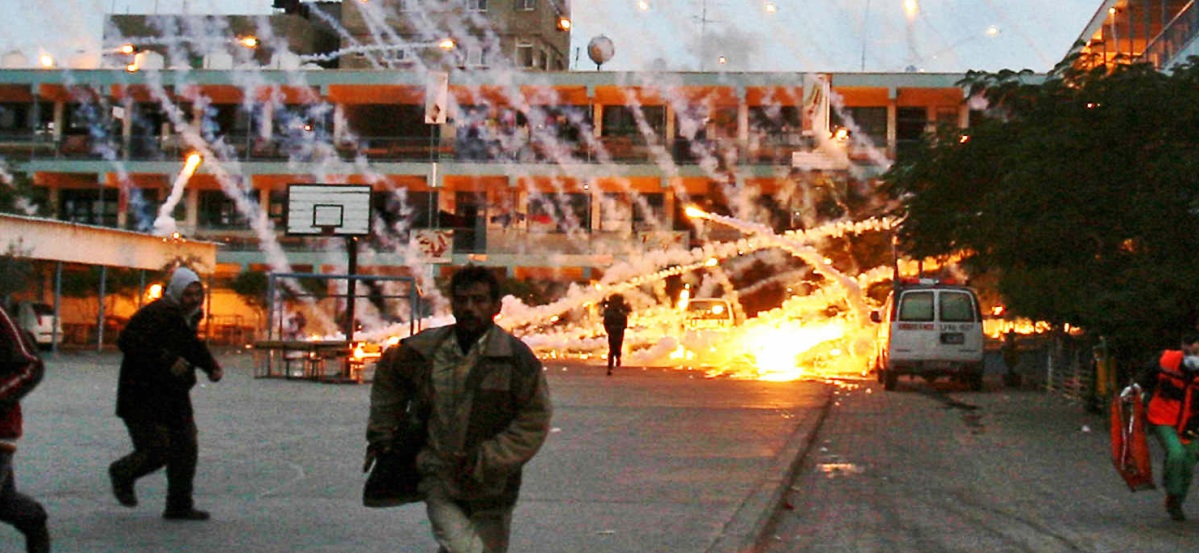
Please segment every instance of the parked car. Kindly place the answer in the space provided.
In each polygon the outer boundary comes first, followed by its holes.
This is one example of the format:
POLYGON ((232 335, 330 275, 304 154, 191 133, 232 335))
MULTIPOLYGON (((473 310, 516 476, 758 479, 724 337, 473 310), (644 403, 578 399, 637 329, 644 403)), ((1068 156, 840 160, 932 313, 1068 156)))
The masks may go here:
POLYGON ((898 283, 881 310, 872 312, 870 320, 879 324, 874 369, 886 390, 894 390, 899 375, 920 376, 931 382, 940 376, 956 376, 976 391, 982 389, 984 345, 980 304, 975 292, 968 287, 929 279, 905 279, 898 283))
POLYGON ((732 328, 735 324, 733 311, 728 301, 723 299, 705 298, 690 299, 685 308, 685 330, 726 329, 732 328))
POLYGON ((45 303, 26 301, 22 301, 17 304, 16 312, 18 325, 31 336, 34 342, 41 348, 50 349, 53 345, 56 338, 60 343, 63 335, 61 322, 55 315, 52 307, 45 303))

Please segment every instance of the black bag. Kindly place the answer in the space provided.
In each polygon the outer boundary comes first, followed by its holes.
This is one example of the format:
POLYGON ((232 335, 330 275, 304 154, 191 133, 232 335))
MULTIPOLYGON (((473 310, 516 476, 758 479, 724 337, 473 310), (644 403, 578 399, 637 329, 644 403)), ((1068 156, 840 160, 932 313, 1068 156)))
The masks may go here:
POLYGON ((420 479, 416 466, 416 457, 420 447, 394 447, 378 454, 371 469, 363 490, 363 505, 372 508, 383 508, 394 507, 422 501, 423 497, 417 490, 420 479))
POLYGON ((363 505, 372 508, 396 507, 421 501, 425 498, 417 490, 421 478, 416 465, 416 457, 426 443, 427 423, 431 408, 419 400, 415 382, 407 381, 405 387, 406 398, 404 411, 394 435, 394 441, 376 449, 376 454, 363 490, 363 505))

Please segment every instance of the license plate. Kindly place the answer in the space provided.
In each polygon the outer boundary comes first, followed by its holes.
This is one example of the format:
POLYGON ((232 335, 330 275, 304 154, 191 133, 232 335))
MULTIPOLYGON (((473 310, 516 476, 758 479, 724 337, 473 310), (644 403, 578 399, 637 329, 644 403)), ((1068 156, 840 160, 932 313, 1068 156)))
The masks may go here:
POLYGON ((941 341, 943 344, 958 345, 964 344, 965 340, 965 335, 962 333, 941 333, 941 341))

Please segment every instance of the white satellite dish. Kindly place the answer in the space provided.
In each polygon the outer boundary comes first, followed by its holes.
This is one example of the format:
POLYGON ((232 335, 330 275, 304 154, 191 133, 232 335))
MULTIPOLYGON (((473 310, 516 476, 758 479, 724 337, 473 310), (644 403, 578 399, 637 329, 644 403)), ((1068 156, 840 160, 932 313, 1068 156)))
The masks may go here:
POLYGON ((602 34, 591 39, 588 45, 587 50, 589 57, 597 66, 597 71, 605 63, 613 58, 615 53, 615 47, 613 41, 602 34))

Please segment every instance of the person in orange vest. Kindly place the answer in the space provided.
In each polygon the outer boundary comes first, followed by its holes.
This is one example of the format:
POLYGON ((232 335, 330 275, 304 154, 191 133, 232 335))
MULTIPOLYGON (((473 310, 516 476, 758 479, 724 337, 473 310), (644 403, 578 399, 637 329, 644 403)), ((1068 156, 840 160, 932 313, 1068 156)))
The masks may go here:
POLYGON ((1165 508, 1170 517, 1177 522, 1186 520, 1182 507, 1193 479, 1195 466, 1199 460, 1199 333, 1189 332, 1183 336, 1179 350, 1163 350, 1155 367, 1151 368, 1140 380, 1149 395, 1147 420, 1152 433, 1160 442, 1166 454, 1162 479, 1166 492, 1165 508))

